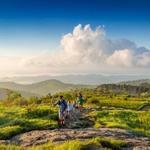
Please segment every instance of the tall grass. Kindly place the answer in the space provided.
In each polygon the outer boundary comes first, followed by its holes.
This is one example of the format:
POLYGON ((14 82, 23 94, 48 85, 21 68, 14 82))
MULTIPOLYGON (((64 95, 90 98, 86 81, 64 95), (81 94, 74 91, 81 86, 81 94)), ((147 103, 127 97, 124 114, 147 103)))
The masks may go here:
POLYGON ((7 107, 6 106, 0 107, 1 112, 0 113, 0 139, 5 139, 9 138, 14 135, 24 132, 36 129, 51 129, 58 128, 58 124, 57 122, 58 118, 57 109, 55 108, 51 108, 47 105, 35 105, 31 107, 26 106, 24 107, 17 106, 7 107))
POLYGON ((136 132, 140 134, 143 134, 147 136, 150 136, 150 111, 146 112, 142 111, 124 110, 106 110, 108 111, 103 111, 93 112, 89 114, 90 117, 95 119, 95 127, 105 126, 108 127, 112 128, 113 127, 129 129, 130 130, 136 132))

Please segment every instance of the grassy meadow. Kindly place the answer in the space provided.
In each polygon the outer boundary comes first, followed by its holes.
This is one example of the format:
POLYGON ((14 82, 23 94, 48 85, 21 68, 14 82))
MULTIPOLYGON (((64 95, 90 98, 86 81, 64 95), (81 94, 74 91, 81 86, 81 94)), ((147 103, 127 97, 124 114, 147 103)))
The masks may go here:
MULTIPOLYGON (((90 89, 82 89, 80 90, 71 90, 67 92, 59 93, 52 96, 49 94, 43 97, 38 98, 38 97, 23 98, 19 93, 15 92, 10 93, 7 99, 0 101, 0 140, 8 139, 18 134, 33 130, 52 129, 59 128, 58 121, 58 107, 53 105, 59 98, 60 95, 64 95, 66 99, 76 99, 76 93, 80 92, 84 95, 85 101, 85 107, 95 109, 87 114, 86 114, 90 119, 94 121, 94 128, 106 127, 113 128, 121 128, 126 129, 138 134, 150 137, 150 111, 142 111, 141 108, 150 104, 150 96, 143 97, 145 96, 132 96, 124 94, 114 94, 110 92, 106 93, 101 92, 90 89)), ((75 149, 78 150, 92 142, 96 143, 98 147, 102 146, 99 139, 92 139, 88 141, 69 141, 59 145, 58 148, 65 149, 71 149, 73 145, 77 148, 75 149), (79 146, 75 146, 76 144, 79 146)), ((29 148, 29 150, 35 149, 39 150, 40 149, 46 149, 57 150, 52 142, 47 144, 40 147, 38 146, 33 148, 29 148)), ((1 145, 0 149, 9 150, 17 149, 19 150, 23 148, 10 145, 4 146, 6 145, 1 145)))
POLYGON ((34 98, 27 100, 22 103, 22 99, 18 100, 12 100, 10 103, 10 100, 5 100, 1 102, 0 107, 0 139, 7 139, 13 136, 14 135, 25 132, 38 129, 51 129, 58 128, 58 118, 57 109, 56 107, 52 107, 47 103, 48 104, 38 102, 38 98, 34 97, 34 98))

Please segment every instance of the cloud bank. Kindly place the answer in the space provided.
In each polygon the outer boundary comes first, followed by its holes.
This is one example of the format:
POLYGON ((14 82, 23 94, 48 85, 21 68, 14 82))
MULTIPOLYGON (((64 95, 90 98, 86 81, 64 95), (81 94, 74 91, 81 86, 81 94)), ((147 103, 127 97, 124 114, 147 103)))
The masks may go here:
POLYGON ((126 39, 121 39, 114 41, 108 38, 107 37, 104 28, 98 26, 94 31, 89 25, 85 25, 83 28, 80 24, 73 28, 72 32, 65 35, 61 38, 60 45, 61 49, 53 53, 44 53, 33 56, 24 57, 22 56, 18 58, 6 58, 0 59, 1 65, 0 64, 1 71, 11 72, 18 73, 33 73, 37 74, 42 73, 83 73, 100 73, 109 70, 113 71, 125 69, 128 71, 130 69, 135 69, 135 68, 140 70, 141 68, 148 69, 150 68, 150 51, 144 47, 139 47, 133 42, 126 39))

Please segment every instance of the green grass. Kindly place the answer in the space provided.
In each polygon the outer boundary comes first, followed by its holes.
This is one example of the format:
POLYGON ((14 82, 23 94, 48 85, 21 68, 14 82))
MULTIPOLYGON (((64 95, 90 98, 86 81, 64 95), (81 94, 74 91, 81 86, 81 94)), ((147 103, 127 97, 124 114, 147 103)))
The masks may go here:
POLYGON ((89 117, 94 118, 95 122, 95 128, 103 126, 113 128, 121 128, 128 129, 135 132, 143 134, 147 136, 150 136, 150 111, 146 112, 142 111, 126 110, 108 110, 104 111, 101 111, 93 112, 89 114, 89 117))
POLYGON ((3 150, 26 150, 23 148, 18 146, 12 145, 0 145, 0 149, 3 150))
MULTIPOLYGON (((96 108, 100 108, 105 107, 107 109, 114 107, 114 109, 122 108, 124 109, 139 110, 141 107, 146 105, 150 103, 150 97, 134 96, 129 95, 125 94, 117 94, 109 92, 107 93, 100 92, 95 90, 87 89, 83 89, 79 91, 83 94, 83 95, 86 101, 86 105, 96 108)), ((67 92, 63 92, 62 95, 71 95, 69 96, 75 98, 76 93, 79 93, 78 89, 77 91, 67 92)), ((67 99, 67 96, 66 97, 67 99)))
MULTIPOLYGON (((7 100, 0 102, 0 139, 7 139, 19 133, 27 132, 28 131, 38 129, 51 129, 58 128, 58 118, 57 107, 51 106, 59 97, 59 95, 63 95, 67 99, 75 99, 76 95, 79 91, 73 91, 72 91, 55 94, 52 98, 47 96, 40 98, 32 97, 28 99, 22 99, 22 97, 14 95, 7 100)), ((142 133, 145 135, 150 136, 150 111, 146 112, 138 111, 141 107, 150 103, 150 97, 144 98, 146 97, 133 97, 128 95, 122 94, 117 95, 113 93, 101 93, 97 91, 94 91, 90 89, 82 89, 80 91, 83 95, 86 101, 86 107, 98 108, 96 112, 89 114, 89 117, 94 118, 95 123, 95 127, 99 127, 106 126, 111 128, 115 127, 129 129, 133 131, 138 133, 142 133)))
POLYGON ((103 107, 103 106, 112 107, 118 108, 131 109, 136 110, 143 106, 147 104, 147 102, 143 101, 145 102, 141 101, 133 101, 119 100, 102 100, 104 101, 100 101, 100 106, 103 107))
POLYGON ((58 121, 57 109, 55 108, 51 108, 47 105, 35 105, 31 107, 21 107, 17 106, 7 107, 6 106, 0 107, 0 139, 5 139, 9 138, 14 135, 24 132, 37 129, 51 129, 58 128, 58 126, 57 119, 58 121))
POLYGON ((113 149, 118 150, 122 148, 123 147, 127 147, 127 144, 124 142, 120 140, 109 139, 99 138, 93 138, 93 139, 81 141, 79 140, 72 140, 64 142, 60 144, 55 144, 51 142, 48 143, 43 145, 31 147, 29 148, 25 148, 13 145, 0 145, 0 149, 5 150, 83 150, 87 149, 91 146, 92 146, 105 150, 109 150, 113 149))
POLYGON ((109 108, 112 107, 117 108, 121 108, 128 109, 137 110, 142 107, 148 104, 149 102, 149 100, 148 99, 138 98, 128 98, 127 100, 125 96, 116 96, 112 97, 106 96, 93 96, 92 94, 90 98, 87 98, 87 104, 92 105, 96 107, 103 108, 101 107, 105 107, 109 108))
POLYGON ((5 139, 12 136, 12 135, 19 134, 22 130, 20 126, 16 125, 12 126, 8 126, 0 128, 0 139, 5 139))

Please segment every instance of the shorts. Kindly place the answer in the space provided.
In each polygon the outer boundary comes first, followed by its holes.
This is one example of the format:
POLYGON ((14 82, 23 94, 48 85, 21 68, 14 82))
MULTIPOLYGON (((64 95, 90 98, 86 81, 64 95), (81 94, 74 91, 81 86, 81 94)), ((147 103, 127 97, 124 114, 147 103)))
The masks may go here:
POLYGON ((59 120, 64 120, 65 114, 65 110, 63 111, 59 110, 59 120))

